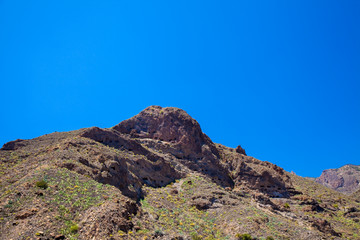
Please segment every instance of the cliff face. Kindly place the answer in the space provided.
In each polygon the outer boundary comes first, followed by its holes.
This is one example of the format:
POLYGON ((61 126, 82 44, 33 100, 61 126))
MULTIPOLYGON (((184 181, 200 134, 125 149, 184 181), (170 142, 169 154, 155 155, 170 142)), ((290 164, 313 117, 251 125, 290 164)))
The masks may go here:
POLYGON ((351 194, 355 192, 360 189, 360 184, 359 186, 360 178, 360 166, 354 165, 346 165, 342 167, 337 169, 332 169, 324 170, 320 177, 318 177, 315 181, 325 186, 345 194, 351 194))
POLYGON ((286 172, 278 166, 246 155, 244 149, 240 146, 235 149, 214 143, 202 131, 199 123, 181 109, 150 106, 132 118, 128 119, 109 129, 95 127, 60 133, 53 133, 29 140, 18 140, 6 143, 0 151, 0 239, 7 239, 195 239, 239 239, 241 234, 248 233, 259 238, 271 236, 277 239, 314 239, 350 237, 358 233, 360 216, 358 203, 352 198, 341 195, 316 183, 286 172), (340 214, 347 216, 354 224, 348 225, 334 217, 340 214), (347 215, 344 211, 348 208, 352 211, 347 215))
POLYGON ((212 142, 202 131, 197 121, 192 118, 183 110, 176 108, 164 108, 157 106, 152 106, 147 108, 134 117, 124 121, 112 128, 122 133, 129 134, 133 137, 140 138, 148 138, 167 142, 172 144, 178 151, 178 156, 181 158, 196 158, 202 156, 204 145, 209 146, 213 154, 218 155, 212 142))
POLYGON ((236 150, 218 145, 214 144, 208 136, 203 133, 198 122, 189 116, 185 111, 175 108, 162 108, 158 106, 151 106, 132 118, 124 121, 112 128, 120 133, 128 135, 132 138, 136 138, 143 145, 153 149, 161 149, 162 153, 166 155, 173 164, 179 167, 174 169, 180 169, 183 174, 195 171, 209 177, 215 182, 224 187, 249 189, 258 190, 268 195, 289 196, 292 186, 290 178, 286 176, 282 169, 270 163, 265 164, 260 161, 245 155, 245 151, 241 147, 236 150))

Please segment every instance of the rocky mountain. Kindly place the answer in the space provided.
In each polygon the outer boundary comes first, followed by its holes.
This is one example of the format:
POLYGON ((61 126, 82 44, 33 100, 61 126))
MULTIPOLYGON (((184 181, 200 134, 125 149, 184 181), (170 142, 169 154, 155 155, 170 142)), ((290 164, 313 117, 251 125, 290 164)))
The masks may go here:
POLYGON ((95 127, 68 132, 57 132, 29 140, 16 140, 5 144, 0 151, 0 239, 7 239, 197 239, 360 239, 360 208, 358 198, 341 194, 312 181, 287 172, 272 163, 261 161, 245 154, 245 150, 240 146, 234 149, 213 142, 202 130, 198 122, 181 109, 150 106, 134 117, 107 129, 95 127))
POLYGON ((337 169, 332 169, 324 170, 320 176, 315 181, 325 186, 345 194, 351 194, 355 192, 360 189, 360 166, 356 165, 346 165, 337 169))

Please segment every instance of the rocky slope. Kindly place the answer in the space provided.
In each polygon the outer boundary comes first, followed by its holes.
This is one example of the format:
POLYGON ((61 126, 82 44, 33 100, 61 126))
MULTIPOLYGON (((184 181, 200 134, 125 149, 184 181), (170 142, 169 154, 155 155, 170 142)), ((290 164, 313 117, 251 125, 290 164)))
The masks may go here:
POLYGON ((341 194, 314 182, 289 173, 276 165, 258 160, 245 154, 245 150, 239 146, 235 149, 214 143, 202 131, 199 124, 181 109, 151 106, 132 118, 128 119, 109 129, 93 127, 70 132, 48 134, 31 140, 18 140, 5 144, 0 152, 0 239, 195 239, 241 239, 248 234, 259 239, 359 239, 360 205, 355 198, 341 194))
POLYGON ((332 169, 324 170, 320 177, 316 178, 316 182, 335 190, 341 192, 345 194, 351 194, 355 192, 360 189, 360 166, 354 165, 346 165, 342 167, 337 169, 332 169))

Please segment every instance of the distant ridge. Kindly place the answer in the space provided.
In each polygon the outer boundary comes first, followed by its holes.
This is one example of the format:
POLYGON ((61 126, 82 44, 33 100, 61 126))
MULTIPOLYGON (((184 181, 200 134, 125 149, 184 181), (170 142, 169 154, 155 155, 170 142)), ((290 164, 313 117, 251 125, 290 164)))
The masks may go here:
POLYGON ((360 165, 348 164, 336 169, 328 169, 323 171, 320 177, 316 178, 315 181, 325 186, 335 190, 349 195, 355 192, 360 189, 360 165))

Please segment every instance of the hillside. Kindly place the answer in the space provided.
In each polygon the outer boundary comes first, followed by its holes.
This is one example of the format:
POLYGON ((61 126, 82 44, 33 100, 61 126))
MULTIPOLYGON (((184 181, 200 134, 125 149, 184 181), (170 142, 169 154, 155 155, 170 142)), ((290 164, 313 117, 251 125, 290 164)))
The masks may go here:
POLYGON ((360 208, 358 199, 327 188, 315 182, 289 173, 272 163, 261 161, 247 155, 240 146, 235 149, 214 143, 203 133, 199 124, 182 109, 151 106, 135 116, 109 129, 94 127, 68 132, 48 134, 31 140, 18 140, 6 143, 0 151, 0 239, 194 239, 247 239, 248 234, 257 239, 360 239, 360 208))
POLYGON ((360 189, 360 166, 350 164, 336 169, 328 169, 323 171, 320 177, 316 178, 316 182, 317 182, 325 186, 348 195, 353 193, 360 189))

